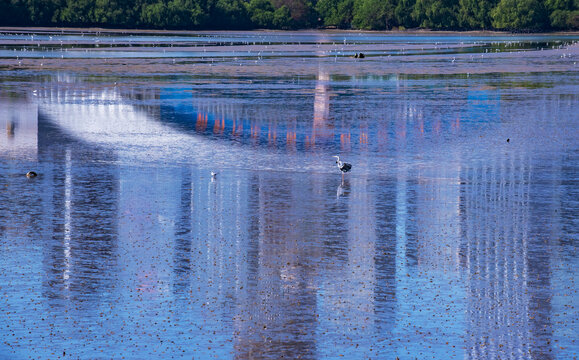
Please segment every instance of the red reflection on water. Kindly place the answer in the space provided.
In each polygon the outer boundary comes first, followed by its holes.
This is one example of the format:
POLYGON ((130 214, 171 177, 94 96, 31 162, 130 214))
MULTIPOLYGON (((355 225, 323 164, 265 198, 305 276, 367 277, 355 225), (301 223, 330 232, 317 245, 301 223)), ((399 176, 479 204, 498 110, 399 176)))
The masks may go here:
POLYGON ((260 135, 260 127, 256 124, 252 124, 250 128, 250 137, 253 139, 258 139, 260 135))
POLYGON ((367 147, 368 143, 368 130, 367 126, 363 125, 360 125, 359 143, 364 146, 367 147))
POLYGON ((243 135, 243 122, 239 122, 241 123, 238 125, 236 120, 233 120, 232 135, 233 136, 238 136, 243 135))
POLYGON ((196 130, 200 132, 204 132, 206 130, 207 126, 208 117, 207 114, 203 114, 199 113, 197 115, 196 130))
POLYGON ((297 134, 295 130, 293 131, 287 131, 286 136, 286 144, 287 148, 291 150, 295 150, 296 148, 296 144, 297 134))
POLYGON ((396 132, 397 137, 400 139, 405 139, 407 133, 406 122, 403 118, 402 120, 397 121, 396 132))
POLYGON ((455 121, 451 122, 451 127, 453 131, 459 131, 460 129, 460 119, 457 115, 457 119, 456 117, 455 121))
POLYGON ((277 140, 277 130, 275 125, 274 125, 268 129, 268 144, 271 145, 275 145, 275 144, 277 140))
POLYGON ((216 119, 215 120, 213 130, 214 133, 216 134, 220 134, 224 131, 225 125, 225 120, 223 116, 221 119, 222 120, 216 119))
POLYGON ((435 134, 439 135, 441 130, 441 122, 439 118, 436 118, 434 121, 433 130, 435 133, 435 134))
POLYGON ((310 149, 314 147, 315 145, 315 135, 312 134, 312 136, 306 135, 305 140, 305 145, 306 149, 310 149))
POLYGON ((342 133, 340 136, 340 146, 342 151, 349 151, 351 148, 351 134, 349 133, 342 133))

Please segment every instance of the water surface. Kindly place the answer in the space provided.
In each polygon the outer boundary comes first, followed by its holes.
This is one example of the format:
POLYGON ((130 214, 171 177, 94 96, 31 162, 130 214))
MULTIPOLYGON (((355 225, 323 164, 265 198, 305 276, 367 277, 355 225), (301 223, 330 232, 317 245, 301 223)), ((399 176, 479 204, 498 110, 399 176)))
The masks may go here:
POLYGON ((577 357, 577 253, 579 200, 578 37, 574 35, 396 34, 334 32, 264 32, 144 34, 35 32, 3 33, 0 42, 0 358, 163 359, 395 358, 406 359, 571 359, 577 357), (334 162, 333 154, 353 164, 352 172, 342 177, 334 162), (34 179, 25 178, 30 169, 40 174, 34 179), (351 56, 361 51, 368 55, 362 60, 351 56))

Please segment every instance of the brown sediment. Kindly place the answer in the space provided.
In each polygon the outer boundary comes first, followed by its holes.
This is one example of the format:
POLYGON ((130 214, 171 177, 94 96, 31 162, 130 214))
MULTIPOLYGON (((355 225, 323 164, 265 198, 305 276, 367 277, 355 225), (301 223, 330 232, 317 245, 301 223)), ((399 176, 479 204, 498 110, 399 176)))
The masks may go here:
POLYGON ((579 70, 574 62, 557 61, 556 54, 548 58, 546 50, 542 56, 529 59, 529 53, 517 57, 505 57, 489 56, 485 59, 463 59, 463 63, 450 66, 447 59, 436 58, 423 55, 419 61, 414 57, 373 57, 355 65, 347 59, 339 58, 335 63, 326 59, 306 58, 301 59, 275 58, 255 60, 250 58, 231 59, 215 58, 176 58, 174 63, 171 58, 149 58, 65 59, 58 58, 46 59, 31 58, 17 59, 0 59, 0 70, 64 71, 84 75, 90 74, 113 75, 160 75, 177 74, 201 75, 226 73, 234 76, 266 76, 274 73, 280 76, 289 76, 297 74, 304 76, 316 76, 320 66, 324 66, 330 74, 340 74, 354 76, 369 74, 385 75, 390 74, 469 74, 539 72, 567 71, 574 72, 579 70))

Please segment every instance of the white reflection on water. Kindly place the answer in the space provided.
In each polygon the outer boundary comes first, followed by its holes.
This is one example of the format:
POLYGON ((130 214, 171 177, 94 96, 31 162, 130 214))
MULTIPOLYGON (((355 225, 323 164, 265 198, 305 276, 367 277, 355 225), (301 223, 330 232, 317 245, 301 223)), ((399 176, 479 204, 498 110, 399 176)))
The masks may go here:
MULTIPOLYGON (((125 103, 119 89, 114 88, 96 92, 87 92, 70 89, 66 86, 62 88, 56 86, 40 90, 38 96, 39 105, 50 121, 60 127, 66 134, 103 148, 114 149, 117 161, 131 162, 135 157, 141 161, 164 162, 169 161, 166 155, 170 155, 170 161, 181 163, 195 163, 203 166, 257 168, 278 170, 283 169, 298 168, 302 171, 323 171, 322 164, 319 159, 311 158, 304 159, 301 154, 297 154, 296 159, 285 157, 276 152, 270 152, 265 149, 239 148, 239 152, 231 151, 232 146, 237 147, 234 143, 226 144, 208 141, 202 137, 180 131, 166 124, 145 111, 125 103)), ((273 127, 268 136, 272 138, 277 136, 273 127)), ((233 133, 238 129, 234 122, 233 133)), ((287 142, 292 140, 286 136, 287 142)))
POLYGON ((13 134, 37 145, 23 152, 7 141, 0 164, 0 332, 3 336, 0 354, 12 358, 48 358, 65 353, 72 357, 181 358, 339 358, 460 358, 565 359, 575 357, 577 328, 576 295, 578 186, 576 87, 562 76, 510 75, 498 82, 491 76, 476 79, 465 91, 463 79, 390 77, 337 80, 321 71, 319 76, 298 85, 267 82, 232 95, 230 84, 209 83, 195 96, 174 86, 131 91, 111 85, 93 89, 80 83, 40 83, 34 100, 2 100, 1 115, 23 113, 31 131, 13 134), (342 182, 331 157, 339 150, 347 153, 355 168, 342 182), (306 148, 304 138, 322 128, 326 139, 306 148), (40 177, 26 180, 22 168, 35 165, 40 177), (280 144, 273 146, 267 136, 275 130, 280 144), (252 104, 257 116, 244 116, 252 104), (213 182, 209 170, 220 170, 213 182), (262 90, 279 85, 277 93, 262 90), (512 84, 497 90, 502 81, 512 84))
POLYGON ((72 196, 72 181, 71 150, 66 148, 65 153, 65 173, 64 214, 64 258, 65 266, 63 276, 65 290, 69 290, 70 284, 69 284, 71 261, 71 235, 73 230, 71 226, 72 196))

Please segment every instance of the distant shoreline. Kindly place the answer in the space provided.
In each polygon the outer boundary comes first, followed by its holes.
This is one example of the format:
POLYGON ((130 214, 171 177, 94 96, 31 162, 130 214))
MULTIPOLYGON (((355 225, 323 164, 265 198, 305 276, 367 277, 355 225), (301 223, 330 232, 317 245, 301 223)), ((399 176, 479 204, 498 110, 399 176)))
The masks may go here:
POLYGON ((309 29, 287 30, 258 29, 250 30, 175 30, 141 29, 104 28, 92 27, 85 28, 65 27, 0 27, 0 33, 44 32, 91 33, 109 33, 114 34, 121 33, 144 34, 192 34, 215 33, 246 33, 257 32, 280 33, 299 33, 310 32, 333 33, 349 33, 372 34, 403 34, 414 35, 418 34, 445 35, 498 35, 511 35, 515 36, 530 35, 558 35, 579 36, 579 31, 538 32, 514 32, 486 30, 449 31, 443 30, 419 29, 391 30, 354 30, 332 29, 309 29))

